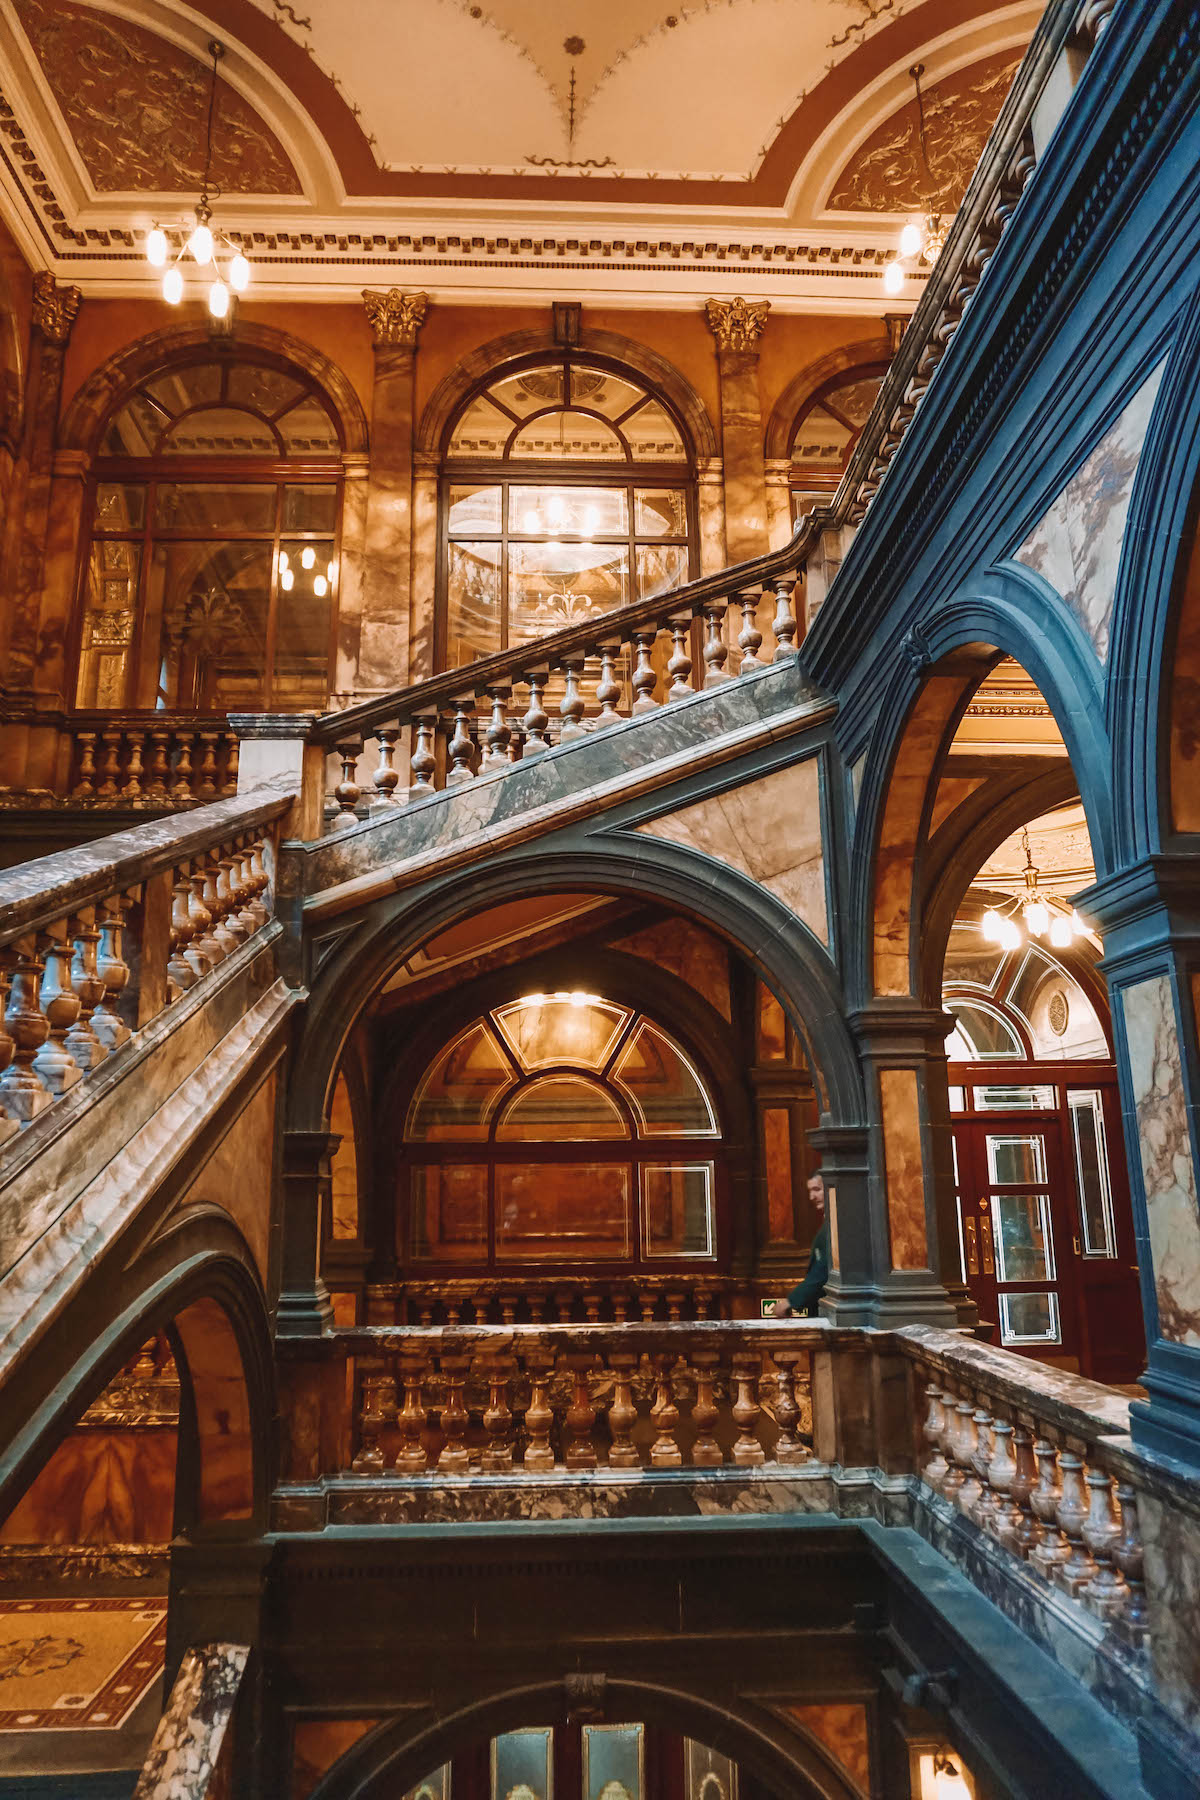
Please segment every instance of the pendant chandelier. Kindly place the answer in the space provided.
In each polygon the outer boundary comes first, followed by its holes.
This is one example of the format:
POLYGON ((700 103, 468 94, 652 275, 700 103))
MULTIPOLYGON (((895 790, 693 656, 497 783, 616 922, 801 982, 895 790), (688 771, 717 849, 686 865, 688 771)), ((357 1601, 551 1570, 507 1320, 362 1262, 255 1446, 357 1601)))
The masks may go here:
POLYGON ((201 279, 208 282, 207 308, 214 319, 224 319, 229 313, 232 295, 241 294, 249 284, 252 268, 240 248, 224 232, 213 230, 211 201, 220 198, 220 190, 211 184, 211 172, 218 66, 225 49, 215 38, 208 45, 212 66, 207 119, 204 170, 200 197, 193 211, 193 223, 172 228, 171 235, 155 221, 145 240, 145 255, 152 268, 163 269, 162 296, 171 305, 179 304, 184 295, 186 260, 190 256, 201 279), (174 240, 178 240, 174 256, 168 264, 174 240))
POLYGON ((1025 855, 1024 881, 1026 891, 1003 910, 989 909, 984 913, 980 927, 984 940, 1000 945, 1005 951, 1019 948, 1026 937, 1047 940, 1053 948, 1068 948, 1086 929, 1077 912, 1065 901, 1041 890, 1039 873, 1032 860, 1028 829, 1022 829, 1022 843, 1025 855))
POLYGON ((911 221, 901 231, 897 255, 886 263, 883 270, 883 285, 889 296, 901 293, 906 275, 916 271, 910 264, 921 263, 931 268, 944 247, 949 226, 935 209, 933 198, 933 179, 928 156, 925 115, 921 81, 925 65, 918 63, 910 67, 909 74, 914 81, 918 114, 920 153, 925 175, 926 217, 919 223, 911 221))

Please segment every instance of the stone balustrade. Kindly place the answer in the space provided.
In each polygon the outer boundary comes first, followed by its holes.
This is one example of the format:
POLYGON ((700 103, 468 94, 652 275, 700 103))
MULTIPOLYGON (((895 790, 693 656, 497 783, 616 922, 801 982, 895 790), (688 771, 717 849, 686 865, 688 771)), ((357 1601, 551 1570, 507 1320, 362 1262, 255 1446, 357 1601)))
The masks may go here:
POLYGON ((15 1138, 58 1100, 120 1050, 143 1025, 198 984, 270 922, 275 824, 289 808, 290 796, 267 790, 249 799, 224 801, 192 813, 186 822, 150 822, 83 847, 20 865, 0 877, 0 1144, 15 1138))
POLYGON ((237 792, 238 738, 224 717, 209 718, 188 715, 91 713, 73 715, 63 727, 71 742, 71 761, 67 796, 72 805, 100 809, 172 810, 202 805, 237 792))
POLYGON ((728 1308, 727 1296, 734 1284, 730 1276, 640 1276, 636 1284, 603 1278, 539 1280, 508 1276, 474 1279, 434 1278, 372 1283, 367 1287, 367 1323, 374 1326, 542 1323, 610 1323, 697 1320, 726 1316, 728 1308))

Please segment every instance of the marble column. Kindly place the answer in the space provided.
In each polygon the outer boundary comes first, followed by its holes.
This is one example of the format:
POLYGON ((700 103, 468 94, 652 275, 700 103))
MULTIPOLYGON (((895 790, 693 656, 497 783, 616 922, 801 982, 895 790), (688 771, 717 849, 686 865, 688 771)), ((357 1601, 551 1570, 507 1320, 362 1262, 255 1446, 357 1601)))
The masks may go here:
MULTIPOLYGON (((371 448, 365 507, 361 607, 357 624, 354 691, 359 698, 405 686, 410 680, 410 589, 412 560, 414 396, 417 335, 429 309, 425 293, 406 294, 394 288, 385 294, 364 289, 363 301, 373 334, 374 376, 371 422, 371 448)), ((356 634, 348 614, 343 621, 347 647, 356 634)))
POLYGON ((764 554, 768 549, 767 512, 763 450, 764 431, 758 385, 758 348, 771 302, 747 302, 739 297, 726 301, 711 299, 706 302, 706 318, 716 341, 718 354, 725 494, 725 534, 729 560, 735 563, 764 554))
POLYGON ((437 586, 438 500, 439 461, 435 455, 418 452, 414 460, 410 628, 410 682, 426 679, 435 672, 435 599, 437 586))
POLYGON ((280 1285, 276 1313, 276 1334, 279 1339, 319 1338, 332 1319, 331 1301, 320 1273, 321 1224, 331 1205, 331 1160, 341 1137, 325 1130, 307 1131, 285 1131, 282 1149, 282 1199, 280 1229, 280 1285))
POLYGON ((1156 855, 1100 882, 1076 898, 1080 911, 1099 929, 1105 943, 1102 967, 1109 985, 1148 1354, 1144 1383, 1149 1401, 1130 1403, 1131 1432, 1137 1444, 1200 1467, 1200 950, 1200 855, 1156 855))

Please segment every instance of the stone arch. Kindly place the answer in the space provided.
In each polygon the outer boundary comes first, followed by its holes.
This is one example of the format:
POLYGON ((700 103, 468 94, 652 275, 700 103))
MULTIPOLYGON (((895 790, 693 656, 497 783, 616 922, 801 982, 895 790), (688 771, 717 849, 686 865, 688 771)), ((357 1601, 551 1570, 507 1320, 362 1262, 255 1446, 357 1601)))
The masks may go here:
POLYGON ((1058 595, 1043 579, 1013 563, 995 569, 928 620, 915 622, 904 641, 902 663, 877 718, 863 776, 851 876, 851 916, 867 922, 853 950, 848 985, 861 996, 908 996, 919 992, 921 977, 920 929, 924 855, 939 772, 960 719, 981 679, 1002 656, 1011 656, 1034 678, 1063 736, 1091 834, 1098 875, 1112 864, 1113 827, 1110 785, 1111 753, 1104 723, 1102 676, 1089 644, 1058 595))
POLYGON ((800 409, 819 389, 838 377, 872 365, 889 365, 894 352, 887 336, 880 336, 837 348, 814 360, 797 372, 778 397, 767 424, 764 447, 765 459, 788 459, 793 426, 800 409))
POLYGON ((58 439, 59 448, 93 454, 106 421, 125 394, 150 375, 209 356, 237 359, 240 353, 290 372, 298 372, 321 388, 328 399, 342 438, 342 455, 364 455, 368 448, 368 431, 365 413, 349 378, 335 362, 301 338, 269 326, 239 322, 230 338, 215 339, 205 324, 170 325, 133 341, 106 359, 84 381, 64 411, 58 439))
MULTIPOLYGON (((440 461, 449 427, 473 390, 480 384, 514 370, 529 358, 562 355, 565 347, 556 342, 550 326, 511 333, 491 340, 468 354, 443 378, 425 406, 416 434, 415 453, 432 463, 440 461)), ((669 402, 684 430, 695 462, 720 455, 715 428, 701 397, 678 368, 656 351, 612 331, 583 328, 571 351, 635 373, 669 402)))
MULTIPOLYGON (((764 1783, 771 1792, 789 1800, 854 1800, 857 1791, 799 1722, 784 1723, 762 1707, 740 1699, 731 1709, 727 1694, 717 1697, 627 1675, 605 1681, 605 1710, 608 1717, 624 1715, 662 1726, 711 1745, 764 1783)), ((467 1745, 525 1725, 564 1723, 568 1712, 562 1681, 548 1681, 494 1692, 469 1705, 439 1716, 428 1710, 389 1721, 359 1740, 328 1770, 311 1793, 310 1800, 380 1800, 404 1792, 467 1745)))

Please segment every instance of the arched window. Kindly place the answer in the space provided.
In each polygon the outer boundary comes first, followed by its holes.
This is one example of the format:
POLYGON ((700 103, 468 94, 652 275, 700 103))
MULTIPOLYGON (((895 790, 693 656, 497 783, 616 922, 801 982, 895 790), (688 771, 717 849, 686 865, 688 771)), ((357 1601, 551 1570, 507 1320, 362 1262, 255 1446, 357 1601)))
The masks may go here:
POLYGON ((341 442, 327 398, 297 371, 212 355, 146 379, 122 400, 108 420, 94 467, 92 531, 81 596, 76 705, 85 708, 211 713, 229 710, 301 710, 326 704, 335 624, 341 488, 341 442))
POLYGON ((793 521, 836 491, 859 436, 869 416, 888 364, 870 363, 838 374, 818 387, 803 404, 794 421, 789 448, 793 521))
POLYGON ((679 423, 664 401, 627 374, 569 358, 539 363, 494 379, 467 401, 447 434, 442 481, 443 561, 437 656, 442 668, 461 665, 681 583, 692 575, 692 475, 690 455, 679 423))
POLYGON ((407 1113, 397 1229, 401 1260, 427 1266, 515 1269, 566 1264, 655 1268, 717 1257, 716 1197, 720 1130, 713 1100, 692 1060, 659 1026, 629 1009, 588 993, 527 995, 475 1021, 439 1054, 417 1085, 407 1113))

